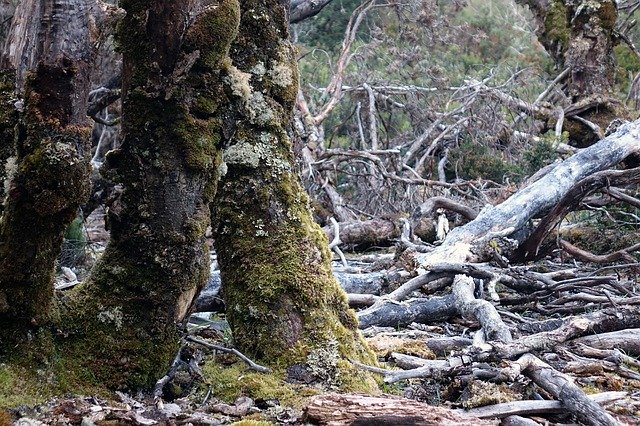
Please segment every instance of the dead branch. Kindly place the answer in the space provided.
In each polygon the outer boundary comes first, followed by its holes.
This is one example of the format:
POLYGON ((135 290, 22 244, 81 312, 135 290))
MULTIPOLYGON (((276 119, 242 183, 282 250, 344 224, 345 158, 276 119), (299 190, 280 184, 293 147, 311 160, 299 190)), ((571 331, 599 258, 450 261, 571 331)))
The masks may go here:
POLYGON ((187 336, 186 340, 200 345, 212 350, 235 355, 247 364, 249 368, 256 371, 264 373, 269 373, 272 371, 270 368, 259 365, 254 362, 236 349, 232 348, 228 348, 223 346, 212 344, 200 339, 191 336, 187 336))
POLYGON ((570 410, 579 420, 588 425, 597 425, 618 426, 619 424, 614 418, 588 397, 578 388, 570 377, 554 369, 531 354, 527 354, 511 364, 513 369, 527 376, 539 386, 559 400, 565 408, 570 410))
POLYGON ((577 259, 585 262, 598 263, 610 263, 618 261, 634 262, 635 258, 628 253, 640 248, 640 244, 636 244, 627 248, 605 255, 596 255, 580 248, 564 240, 560 239, 558 242, 561 248, 570 255, 577 259))
MULTIPOLYGON (((524 415, 529 416, 539 414, 549 414, 566 412, 566 408, 561 401, 533 400, 527 400, 525 401, 515 401, 491 405, 458 411, 481 418, 502 418, 515 415, 524 415)), ((624 398, 628 394, 625 392, 603 392, 603 393, 588 395, 588 399, 599 404, 603 404, 624 398)))
POLYGON ((536 255, 541 244, 544 239, 549 233, 566 215, 570 211, 576 208, 583 198, 606 186, 640 182, 640 168, 625 170, 608 170, 599 172, 582 179, 568 189, 553 209, 542 221, 528 239, 524 242, 519 250, 523 259, 530 259, 536 255))
POLYGON ((463 317, 471 317, 477 319, 480 323, 482 327, 482 331, 487 341, 495 341, 507 343, 512 341, 511 333, 509 329, 502 320, 493 305, 487 301, 483 300, 479 300, 474 297, 474 289, 475 285, 472 278, 465 275, 457 275, 454 279, 452 291, 457 309, 463 317))

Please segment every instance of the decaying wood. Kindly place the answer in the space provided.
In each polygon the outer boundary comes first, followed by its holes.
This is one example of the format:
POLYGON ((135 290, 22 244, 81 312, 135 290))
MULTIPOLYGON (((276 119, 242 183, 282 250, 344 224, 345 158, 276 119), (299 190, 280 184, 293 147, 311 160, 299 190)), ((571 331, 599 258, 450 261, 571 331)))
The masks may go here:
MULTIPOLYGON (((572 339, 584 336, 590 333, 603 333, 608 331, 625 329, 620 334, 619 343, 623 343, 625 339, 638 343, 638 339, 627 338, 638 334, 626 329, 636 327, 640 320, 640 307, 626 306, 617 309, 613 308, 566 319, 563 325, 554 330, 522 337, 508 344, 494 342, 493 345, 498 357, 509 359, 532 351, 549 350, 557 345, 568 341, 572 339)), ((575 340, 577 342, 597 347, 600 335, 591 336, 575 340)))
POLYGON ((566 192, 551 211, 541 222, 536 229, 522 246, 519 251, 524 259, 529 259, 535 256, 543 240, 556 225, 565 217, 567 213, 575 209, 583 198, 604 187, 611 185, 619 185, 627 183, 631 184, 640 181, 640 168, 626 170, 605 170, 583 178, 566 192))
MULTIPOLYGON (((561 401, 541 400, 526 400, 524 401, 515 401, 479 407, 466 410, 459 410, 460 412, 481 418, 502 418, 515 415, 529 415, 559 413, 566 412, 566 408, 561 401)), ((627 392, 605 392, 597 394, 588 395, 588 399, 597 403, 602 404, 614 401, 625 397, 627 392)))
POLYGON ((455 306, 463 317, 472 317, 478 320, 481 324, 484 335, 487 341, 495 341, 507 343, 512 341, 511 332, 501 319, 494 306, 486 300, 479 300, 474 297, 474 291, 475 285, 472 278, 464 275, 457 275, 454 279, 452 290, 455 302, 455 306))
POLYGON ((531 354, 526 354, 513 364, 521 373, 526 375, 538 385, 548 392, 560 401, 566 409, 571 410, 582 423, 589 425, 605 425, 616 426, 620 424, 609 414, 596 403, 588 398, 583 391, 578 388, 570 377, 557 371, 531 354))
POLYGON ((619 261, 621 260, 634 263, 635 259, 629 252, 636 250, 640 248, 640 244, 636 244, 625 249, 616 251, 605 255, 596 255, 580 248, 564 240, 558 240, 559 244, 562 249, 570 255, 577 259, 585 262, 598 263, 609 263, 619 261))
MULTIPOLYGON (((383 243, 387 244, 391 241, 400 237, 402 226, 395 221, 388 219, 380 218, 366 221, 343 222, 339 223, 339 233, 342 243, 348 245, 374 245, 383 243)), ((335 233, 332 226, 328 226, 323 228, 330 240, 333 240, 335 233)))
POLYGON ((484 246, 494 239, 500 237, 507 237, 519 243, 529 236, 524 230, 528 221, 556 205, 578 182, 595 173, 613 166, 619 163, 631 154, 640 151, 640 120, 622 126, 614 133, 597 143, 580 151, 557 165, 544 176, 530 185, 518 191, 501 204, 483 209, 473 221, 452 230, 442 244, 429 253, 416 255, 417 260, 428 270, 431 264, 445 262, 461 263, 487 260, 489 255, 484 246))
POLYGON ((430 406, 416 401, 402 398, 362 396, 356 395, 327 394, 315 396, 311 398, 305 410, 306 420, 323 425, 333 426, 350 425, 396 425, 401 424, 406 426, 417 425, 423 426, 430 425, 437 426, 460 425, 468 426, 493 425, 497 423, 470 416, 441 407, 430 406))
POLYGON ((586 345, 598 349, 609 349, 616 348, 625 352, 628 354, 637 356, 640 355, 640 328, 635 328, 633 329, 626 329, 612 332, 596 334, 588 336, 584 336, 574 340, 573 343, 586 345))
POLYGON ((413 322, 426 323, 439 321, 447 319, 457 314, 458 312, 454 304, 454 298, 451 294, 443 297, 419 298, 412 299, 404 302, 398 302, 384 298, 382 298, 373 306, 358 313, 358 320, 362 329, 372 326, 388 326, 392 327, 405 326, 413 322))

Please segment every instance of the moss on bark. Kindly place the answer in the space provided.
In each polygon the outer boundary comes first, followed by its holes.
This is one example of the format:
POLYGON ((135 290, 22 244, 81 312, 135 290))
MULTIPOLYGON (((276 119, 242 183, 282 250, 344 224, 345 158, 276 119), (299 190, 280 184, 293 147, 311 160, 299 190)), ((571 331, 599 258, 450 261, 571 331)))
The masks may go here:
POLYGON ((178 325, 185 317, 192 301, 207 280, 209 269, 209 255, 205 240, 205 231, 209 223, 209 204, 215 193, 220 157, 221 121, 214 116, 222 91, 219 66, 222 60, 212 60, 212 53, 225 56, 238 28, 239 14, 236 0, 225 0, 204 10, 190 29, 182 28, 184 19, 174 19, 186 8, 188 1, 164 2, 125 0, 120 4, 128 13, 119 27, 118 39, 123 55, 123 119, 121 148, 107 156, 108 175, 124 187, 120 196, 110 207, 109 218, 111 237, 108 247, 87 281, 60 301, 60 344, 64 345, 67 361, 91 372, 94 380, 111 388, 138 388, 151 386, 165 372, 176 353, 180 339, 178 325), (191 34, 194 30, 201 35, 184 40, 172 38, 174 34, 191 34), (202 19, 213 20, 225 28, 199 24, 202 19), (158 41, 158 34, 173 34, 168 40, 158 41))
MULTIPOLYGON (((53 290, 54 263, 59 254, 64 232, 76 215, 79 207, 86 199, 89 189, 89 175, 88 152, 89 128, 73 125, 72 108, 76 70, 70 61, 63 59, 53 64, 42 64, 28 77, 25 92, 25 110, 17 126, 15 168, 7 185, 8 190, 0 230, 0 350, 20 358, 24 353, 43 354, 46 346, 51 350, 47 331, 41 327, 49 324, 53 290)), ((5 115, 11 115, 13 106, 4 104, 5 115)))
MULTIPOLYGON (((225 82, 233 113, 225 122, 231 130, 227 134, 223 156, 225 174, 222 178, 213 211, 216 232, 216 248, 221 269, 227 313, 235 343, 241 350, 273 366, 301 371, 325 383, 347 385, 346 358, 375 363, 375 358, 359 334, 355 314, 349 310, 345 295, 332 274, 327 242, 320 228, 313 222, 308 200, 295 171, 291 143, 285 131, 298 91, 298 72, 293 47, 288 41, 288 25, 283 5, 275 0, 250 0, 242 2, 242 16, 239 35, 231 49, 232 63, 227 64, 225 82), (318 366, 318 359, 332 359, 331 366, 318 366)), ((362 375, 362 387, 371 389, 375 385, 362 375)))

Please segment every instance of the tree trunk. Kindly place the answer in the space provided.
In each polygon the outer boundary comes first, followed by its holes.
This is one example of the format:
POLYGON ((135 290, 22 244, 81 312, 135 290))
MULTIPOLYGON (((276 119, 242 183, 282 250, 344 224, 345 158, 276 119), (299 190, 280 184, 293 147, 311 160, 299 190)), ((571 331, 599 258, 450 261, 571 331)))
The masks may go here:
POLYGON ((611 97, 616 76, 616 64, 613 49, 617 42, 614 30, 618 14, 616 2, 612 0, 582 0, 578 1, 558 0, 517 0, 518 3, 529 6, 537 21, 537 38, 554 60, 558 69, 570 68, 565 92, 571 102, 580 105, 574 113, 568 115, 564 130, 569 131, 571 140, 582 147, 591 145, 599 139, 598 135, 582 122, 571 118, 572 115, 581 117, 599 126, 603 132, 614 119, 627 115, 622 104, 611 97))
POLYGON ((272 365, 289 366, 299 363, 304 364, 323 350, 327 358, 349 358, 371 362, 375 359, 359 335, 356 317, 348 308, 347 299, 331 272, 331 257, 323 231, 312 221, 306 194, 295 171, 291 143, 286 130, 297 95, 298 72, 294 50, 288 39, 288 25, 285 4, 275 0, 248 0, 243 3, 240 33, 230 52, 233 63, 226 68, 231 116, 226 118, 227 127, 223 157, 226 173, 221 180, 213 211, 216 233, 216 249, 221 270, 227 315, 237 347, 242 351, 272 365))
POLYGON ((89 185, 88 143, 89 129, 86 114, 86 96, 89 85, 89 66, 95 53, 93 46, 95 40, 86 24, 91 19, 99 24, 104 18, 104 11, 92 0, 71 2, 67 0, 24 0, 17 8, 2 61, 3 73, 3 92, 2 131, 2 169, 8 163, 5 185, 8 189, 0 230, 0 349, 11 349, 12 353, 18 355, 15 345, 25 343, 27 334, 38 334, 39 327, 48 323, 53 295, 53 277, 55 261, 59 253, 64 231, 76 215, 78 208, 88 195, 89 185), (19 93, 24 92, 24 100, 10 102, 13 84, 9 84, 10 76, 14 76, 19 93), (17 118, 15 108, 21 111, 15 135, 12 130, 17 118))
POLYGON ((118 41, 123 54, 123 98, 122 146, 107 156, 107 176, 123 186, 121 196, 110 206, 108 218, 111 234, 109 245, 87 281, 62 302, 64 320, 59 329, 69 337, 61 339, 68 357, 78 360, 100 382, 112 388, 127 387, 136 388, 150 386, 164 373, 174 357, 179 345, 178 325, 185 317, 194 298, 206 282, 209 271, 209 256, 204 233, 209 223, 209 204, 215 193, 219 161, 220 121, 215 116, 223 98, 220 69, 227 60, 229 46, 238 31, 239 7, 236 0, 224 0, 196 9, 191 1, 122 0, 119 5, 126 10, 126 16, 118 27, 118 41))

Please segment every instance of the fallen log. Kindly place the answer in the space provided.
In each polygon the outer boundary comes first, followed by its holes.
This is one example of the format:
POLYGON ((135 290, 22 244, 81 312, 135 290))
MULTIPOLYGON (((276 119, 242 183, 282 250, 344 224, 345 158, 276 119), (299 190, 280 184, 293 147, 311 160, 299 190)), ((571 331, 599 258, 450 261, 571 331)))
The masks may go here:
POLYGON ((630 355, 640 355, 640 329, 636 328, 634 329, 626 329, 617 331, 586 336, 575 339, 572 343, 579 344, 583 344, 598 349, 611 349, 615 348, 621 350, 630 355))
MULTIPOLYGON (((597 143, 580 151, 552 168, 541 178, 517 192, 501 204, 484 208, 473 221, 452 230, 441 244, 428 253, 416 253, 415 258, 423 274, 428 275, 433 265, 445 263, 478 263, 496 259, 503 263, 529 236, 532 230, 527 229, 527 223, 532 219, 545 213, 555 205, 581 180, 597 172, 613 166, 619 163, 631 154, 640 152, 640 119, 622 126, 614 133, 597 143)), ((367 326, 380 325, 376 320, 387 321, 388 317, 389 303, 383 298, 358 315, 361 320, 366 319, 367 326)), ((416 278, 397 289, 394 293, 408 294, 412 291, 420 288, 420 279, 416 278)))
POLYGON ((507 237, 517 245, 514 249, 528 237, 531 231, 525 229, 528 221, 546 212, 554 206, 581 180, 595 173, 609 168, 619 163, 631 154, 640 152, 640 119, 622 126, 614 133, 590 147, 581 150, 549 170, 543 177, 517 192, 499 205, 486 207, 470 222, 451 231, 442 244, 429 253, 415 255, 417 260, 427 271, 430 264, 448 262, 458 263, 487 261, 494 251, 487 247, 491 240, 507 237))
POLYGON ((355 425, 364 426, 388 425, 421 426, 450 426, 454 425, 467 426, 497 425, 497 422, 487 421, 442 407, 430 406, 410 399, 389 397, 376 397, 360 395, 338 394, 332 394, 318 395, 311 398, 305 410, 305 421, 331 426, 355 425))
MULTIPOLYGON (((560 401, 542 400, 527 400, 523 401, 515 401, 485 406, 464 410, 458 410, 459 412, 474 416, 481 418, 503 418, 516 415, 524 415, 549 414, 566 412, 566 408, 560 401)), ((588 395, 588 399, 600 404, 605 404, 623 398, 628 394, 625 392, 605 392, 597 394, 588 395)))
POLYGON ((582 390, 580 390, 570 377, 554 369, 531 354, 526 354, 512 364, 514 367, 533 381, 542 388, 560 401, 565 408, 569 410, 582 422, 587 425, 619 426, 619 424, 614 418, 597 404, 586 396, 582 390))
MULTIPOLYGON (((389 219, 377 218, 372 220, 362 221, 342 222, 338 223, 340 240, 343 244, 353 246, 371 246, 383 244, 389 245, 394 240, 399 238, 402 230, 400 222, 389 219)), ((328 237, 329 241, 333 240, 335 233, 332 226, 326 226, 322 229, 328 237)))
MULTIPOLYGON (((357 273, 335 272, 335 275, 341 286, 347 293, 355 295, 363 295, 361 298, 354 297, 354 304, 372 304, 376 300, 375 296, 380 295, 389 282, 396 278, 385 272, 357 273)), ((218 312, 224 310, 224 303, 221 293, 222 283, 219 269, 218 271, 212 271, 208 283, 201 292, 194 304, 193 312, 218 312)))
MULTIPOLYGON (((617 308, 612 308, 579 316, 567 318, 561 326, 554 330, 526 336, 509 343, 493 342, 495 354, 498 358, 509 359, 533 351, 548 351, 561 344, 576 338, 576 342, 598 347, 598 341, 602 333, 623 330, 619 335, 618 343, 623 344, 625 337, 634 335, 631 331, 625 329, 637 327, 640 322, 640 306, 625 306, 617 308), (598 333, 594 336, 582 337, 593 333, 598 333)), ((632 341, 637 343, 639 339, 626 339, 632 341)))
POLYGON ((448 295, 443 297, 419 298, 412 299, 405 302, 398 302, 387 299, 380 299, 375 305, 375 309, 368 308, 358 313, 358 318, 361 330, 372 326, 381 326, 396 327, 409 325, 413 322, 424 323, 440 321, 447 319, 458 314, 454 301, 453 295, 448 295))

